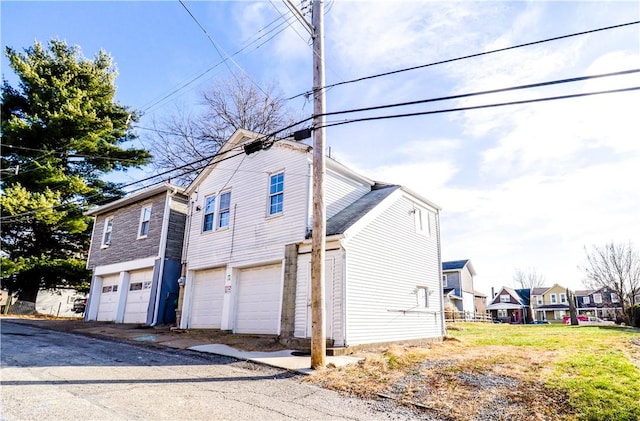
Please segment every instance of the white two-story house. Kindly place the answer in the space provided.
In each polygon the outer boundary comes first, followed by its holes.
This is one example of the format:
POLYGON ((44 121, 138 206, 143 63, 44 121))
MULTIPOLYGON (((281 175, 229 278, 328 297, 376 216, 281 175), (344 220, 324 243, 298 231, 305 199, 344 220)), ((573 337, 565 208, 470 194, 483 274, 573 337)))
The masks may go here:
MULTIPOLYGON (((231 137, 211 163, 186 190, 189 202, 183 259, 186 269, 185 293, 180 327, 185 328, 214 328, 240 333, 277 335, 283 338, 307 338, 311 337, 310 278, 310 263, 312 216, 312 158, 310 145, 286 140, 275 141, 269 148, 250 154, 243 153, 243 146, 258 138, 257 134, 240 129, 231 137)), ((443 337, 444 332, 440 268, 439 207, 401 186, 377 183, 352 171, 334 160, 327 158, 326 187, 327 242, 326 251, 326 316, 327 338, 337 347, 368 343, 443 337)))

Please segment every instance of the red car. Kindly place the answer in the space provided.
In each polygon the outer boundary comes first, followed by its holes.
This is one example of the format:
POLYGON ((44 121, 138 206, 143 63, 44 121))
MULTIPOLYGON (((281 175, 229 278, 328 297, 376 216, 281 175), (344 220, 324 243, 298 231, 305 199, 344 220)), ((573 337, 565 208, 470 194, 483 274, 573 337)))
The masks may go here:
MULTIPOLYGON (((577 317, 578 322, 584 321, 588 321, 589 320, 588 316, 580 315, 577 317)), ((565 316, 563 319, 563 323, 568 324, 572 323, 571 322, 571 317, 569 316, 565 316)))

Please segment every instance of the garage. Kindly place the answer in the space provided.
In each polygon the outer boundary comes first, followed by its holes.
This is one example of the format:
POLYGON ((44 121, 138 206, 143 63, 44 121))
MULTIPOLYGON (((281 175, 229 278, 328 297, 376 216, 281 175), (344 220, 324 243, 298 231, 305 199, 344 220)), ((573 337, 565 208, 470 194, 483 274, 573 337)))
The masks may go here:
POLYGON ((235 332, 251 334, 278 334, 280 326, 281 292, 281 283, 282 273, 281 264, 241 270, 239 274, 237 306, 235 332))
POLYGON ((129 273, 129 285, 126 302, 123 323, 146 323, 150 299, 153 273, 151 268, 146 270, 134 271, 129 273))
POLYGON ((97 321, 115 321, 118 301, 118 288, 120 276, 118 273, 114 275, 104 276, 102 279, 102 287, 99 302, 97 316, 97 321))
POLYGON ((193 278, 193 287, 191 295, 192 299, 188 328, 206 328, 221 329, 222 310, 224 293, 225 268, 196 271, 193 278))

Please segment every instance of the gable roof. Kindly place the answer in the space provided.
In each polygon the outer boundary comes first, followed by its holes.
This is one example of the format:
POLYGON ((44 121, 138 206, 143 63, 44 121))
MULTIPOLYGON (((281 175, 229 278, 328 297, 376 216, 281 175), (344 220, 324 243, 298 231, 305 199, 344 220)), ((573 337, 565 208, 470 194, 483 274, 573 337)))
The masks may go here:
POLYGON ((462 270, 466 266, 470 272, 472 276, 476 276, 475 270, 469 258, 463 260, 459 260, 442 262, 442 270, 447 271, 462 270))
POLYGON ((539 287, 531 289, 531 294, 534 295, 543 295, 546 291, 550 289, 549 287, 539 287))
POLYGON ((583 297, 584 296, 588 296, 595 292, 595 290, 577 290, 574 292, 575 296, 583 297))
POLYGON ((393 192, 401 187, 397 185, 380 184, 376 183, 372 188, 372 190, 327 220, 326 227, 326 236, 341 234, 345 232, 350 227, 379 204, 393 192))
POLYGON ((216 154, 212 156, 207 165, 185 189, 185 194, 190 195, 202 181, 207 178, 220 160, 234 156, 225 154, 238 147, 238 154, 243 154, 242 146, 257 140, 262 140, 272 142, 266 149, 272 147, 286 147, 300 151, 305 153, 311 149, 311 146, 300 142, 296 142, 279 138, 281 139, 271 137, 243 129, 237 129, 229 138, 216 154))
POLYGON ((492 300, 491 303, 500 303, 500 295, 503 290, 516 300, 520 305, 524 306, 528 306, 530 303, 530 299, 531 289, 514 289, 509 287, 503 286, 501 289, 492 300))
POLYGON ((85 215, 90 216, 96 216, 130 204, 144 200, 148 198, 168 191, 170 192, 183 194, 185 189, 179 186, 171 184, 165 182, 155 185, 149 187, 140 191, 127 195, 124 197, 94 208, 86 212, 85 215))

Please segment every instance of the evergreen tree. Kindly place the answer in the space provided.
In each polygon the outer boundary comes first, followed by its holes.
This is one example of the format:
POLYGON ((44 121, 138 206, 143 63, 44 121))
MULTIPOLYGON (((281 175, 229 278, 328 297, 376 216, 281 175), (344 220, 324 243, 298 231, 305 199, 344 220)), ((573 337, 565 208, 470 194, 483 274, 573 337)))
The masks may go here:
POLYGON ((18 291, 22 300, 35 301, 38 289, 65 285, 77 286, 89 281, 89 274, 84 265, 90 239, 91 220, 82 214, 90 205, 103 203, 123 195, 116 184, 102 180, 110 172, 145 165, 150 159, 150 153, 141 149, 125 148, 123 143, 135 139, 130 124, 138 119, 136 112, 115 101, 115 80, 117 73, 110 56, 101 50, 93 59, 85 59, 78 46, 69 46, 63 41, 52 40, 46 47, 39 43, 20 52, 8 47, 5 51, 11 67, 19 79, 19 87, 13 87, 5 79, 2 86, 1 159, 2 177, 0 185, 2 283, 12 291, 18 291))

